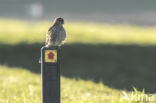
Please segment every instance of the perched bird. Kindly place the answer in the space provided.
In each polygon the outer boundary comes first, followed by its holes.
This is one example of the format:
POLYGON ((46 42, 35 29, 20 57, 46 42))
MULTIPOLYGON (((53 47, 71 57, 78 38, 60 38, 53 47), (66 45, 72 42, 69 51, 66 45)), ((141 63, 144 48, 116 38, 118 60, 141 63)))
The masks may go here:
POLYGON ((63 26, 64 22, 63 18, 58 17, 60 18, 55 18, 53 25, 48 29, 46 36, 46 41, 45 45, 48 47, 53 46, 61 46, 64 42, 64 41, 66 38, 66 34, 65 30, 63 26))
MULTIPOLYGON (((64 22, 63 18, 59 17, 57 18, 55 18, 55 19, 52 26, 48 29, 46 36, 46 40, 45 45, 46 47, 57 46, 61 46, 64 42, 66 38, 66 34, 65 30, 63 26, 64 22)), ((39 63, 41 63, 41 59, 40 57, 39 63)))

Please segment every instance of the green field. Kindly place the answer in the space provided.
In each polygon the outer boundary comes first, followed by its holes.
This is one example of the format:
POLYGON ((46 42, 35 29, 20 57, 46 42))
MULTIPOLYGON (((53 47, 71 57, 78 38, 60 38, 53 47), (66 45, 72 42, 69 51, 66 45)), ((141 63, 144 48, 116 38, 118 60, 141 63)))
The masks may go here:
MULTIPOLYGON (((74 23, 66 21, 69 23, 65 24, 65 28, 67 29, 67 35, 68 33, 67 42, 68 44, 75 43, 82 43, 97 44, 101 43, 117 44, 138 44, 151 45, 156 44, 156 27, 140 27, 132 25, 118 25, 100 24, 92 23, 82 22, 84 23, 78 22, 74 22, 74 23)), ((45 34, 47 30, 47 28, 49 28, 52 23, 53 22, 46 22, 46 21, 34 23, 30 22, 24 22, 9 20, 0 20, 0 42, 4 44, 12 44, 10 45, 24 43, 30 44, 37 43, 43 43, 45 40, 45 34)))
MULTIPOLYGON (((32 72, 26 70, 22 70, 22 68, 9 68, 5 66, 0 66, 0 102, 3 103, 41 103, 41 76, 37 74, 31 73, 32 72)), ((61 90, 61 95, 62 93, 61 100, 64 103, 127 103, 143 103, 141 102, 133 102, 136 100, 133 100, 130 102, 130 100, 125 99, 123 93, 125 92, 131 99, 131 93, 124 90, 118 90, 110 88, 102 83, 95 83, 92 81, 86 81, 79 79, 74 79, 62 77, 61 80, 62 85, 61 90)), ((144 94, 142 91, 142 93, 138 93, 136 90, 134 93, 136 95, 136 98, 138 101, 139 97, 138 98, 137 96, 144 94)), ((143 101, 145 101, 146 96, 144 96, 143 101)), ((149 94, 149 97, 147 98, 152 98, 149 94)))
MULTIPOLYGON (((156 67, 155 63, 156 59, 156 27, 140 27, 132 25, 116 25, 104 24, 72 22, 68 22, 65 26, 68 34, 66 44, 62 47, 61 54, 61 81, 62 85, 61 90, 61 99, 63 103, 146 103, 145 100, 151 99, 151 92, 156 98, 156 84, 155 80, 156 76, 156 67), (124 92, 131 98, 131 91, 134 91, 135 99, 139 100, 136 102, 132 96, 131 100, 124 99, 124 92), (140 95, 145 93, 149 94, 145 96, 144 95, 143 100, 140 100, 140 95)), ((46 21, 40 22, 33 22, 10 20, 0 20, 0 65, 0 103, 41 103, 41 87, 40 68, 40 64, 38 64, 38 60, 40 57, 40 49, 44 44, 45 39, 45 35, 47 28, 52 24, 46 21)), ((148 103, 155 103, 156 100, 153 101, 148 103)))

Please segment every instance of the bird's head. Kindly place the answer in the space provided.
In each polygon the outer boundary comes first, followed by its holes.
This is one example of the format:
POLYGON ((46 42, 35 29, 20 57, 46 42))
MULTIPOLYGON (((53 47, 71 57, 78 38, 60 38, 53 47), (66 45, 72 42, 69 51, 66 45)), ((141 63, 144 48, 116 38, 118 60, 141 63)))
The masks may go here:
POLYGON ((64 19, 60 17, 56 18, 55 19, 55 23, 60 24, 64 24, 64 19))

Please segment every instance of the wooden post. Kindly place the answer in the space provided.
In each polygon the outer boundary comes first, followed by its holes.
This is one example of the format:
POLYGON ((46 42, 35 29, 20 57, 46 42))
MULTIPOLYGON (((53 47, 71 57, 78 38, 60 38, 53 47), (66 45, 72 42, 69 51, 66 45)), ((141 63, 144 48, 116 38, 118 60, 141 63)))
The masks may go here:
POLYGON ((54 47, 42 47, 41 50, 41 66, 42 82, 42 103, 60 103, 60 48, 56 46, 52 46, 54 47))

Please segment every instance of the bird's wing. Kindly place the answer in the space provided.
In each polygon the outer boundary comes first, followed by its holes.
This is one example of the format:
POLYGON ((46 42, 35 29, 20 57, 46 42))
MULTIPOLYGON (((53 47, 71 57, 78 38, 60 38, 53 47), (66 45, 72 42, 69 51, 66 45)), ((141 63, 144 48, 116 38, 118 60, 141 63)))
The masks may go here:
POLYGON ((48 43, 50 39, 49 38, 49 34, 47 30, 46 36, 46 40, 45 45, 48 45, 48 43))
POLYGON ((51 41, 55 42, 56 41, 57 31, 56 27, 54 26, 53 26, 49 28, 47 32, 46 41, 46 45, 51 41))

